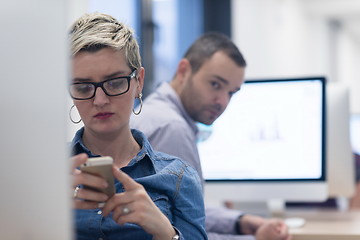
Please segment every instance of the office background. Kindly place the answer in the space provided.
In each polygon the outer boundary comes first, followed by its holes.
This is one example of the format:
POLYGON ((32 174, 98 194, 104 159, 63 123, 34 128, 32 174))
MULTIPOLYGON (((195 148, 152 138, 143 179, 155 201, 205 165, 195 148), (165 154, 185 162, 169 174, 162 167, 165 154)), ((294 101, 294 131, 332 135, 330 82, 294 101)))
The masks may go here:
MULTIPOLYGON (((359 114, 359 60, 359 0, 234 0, 222 5, 211 14, 205 10, 205 6, 227 1, 171 0, 144 1, 146 0, 78 0, 74 1, 18 0, 0 1, 0 25, 4 36, 0 41, 3 47, 0 59, 1 90, 3 117, 1 123, 1 137, 2 165, 0 177, 2 183, 1 190, 3 197, 1 203, 1 233, 4 238, 19 239, 71 239, 71 203, 69 197, 72 191, 69 187, 67 156, 64 132, 69 107, 65 108, 63 103, 66 95, 66 86, 63 80, 67 78, 66 31, 73 20, 84 12, 97 10, 110 13, 122 20, 127 16, 126 21, 136 29, 143 48, 144 64, 147 70, 147 81, 152 88, 153 81, 168 81, 172 76, 176 63, 186 48, 197 36, 183 33, 204 31, 204 16, 218 24, 220 17, 230 17, 231 36, 243 51, 249 63, 247 77, 264 77, 317 74, 327 75, 331 82, 342 82, 350 86, 351 93, 352 113, 359 114), (175 33, 163 33, 166 38, 158 39, 162 34, 158 32, 152 37, 152 32, 144 33, 155 25, 139 19, 151 20, 156 17, 166 20, 170 31, 175 33), (161 68, 161 74, 151 67, 161 65, 152 55, 153 47, 151 39, 157 42, 157 47, 165 53, 166 61, 161 68), (221 7, 231 10, 229 14, 217 12, 221 7), (162 5, 170 8, 162 9, 162 5)), ((218 26, 210 31, 224 28, 218 26)), ((161 25, 157 22, 159 31, 161 25)))
POLYGON ((126 22, 135 29, 141 44, 143 58, 146 69, 147 92, 151 91, 159 82, 168 81, 172 78, 176 64, 192 41, 203 32, 213 30, 220 31, 232 37, 246 57, 248 64, 246 76, 250 78, 279 77, 314 75, 324 75, 332 82, 341 82, 349 86, 351 90, 351 113, 360 113, 360 82, 358 78, 360 72, 358 68, 360 61, 360 2, 356 0, 207 0, 109 0, 102 1, 96 0, 80 0, 71 4, 69 23, 83 13, 89 11, 100 11, 109 13, 126 22))
MULTIPOLYGON (((230 36, 239 47, 244 54, 248 63, 246 77, 250 79, 259 78, 290 77, 297 77, 319 75, 327 77, 328 82, 339 83, 348 87, 350 92, 350 102, 352 130, 352 142, 356 151, 360 152, 360 135, 359 131, 360 119, 360 49, 360 1, 355 0, 203 0, 80 0, 69 2, 68 26, 83 13, 97 11, 108 13, 127 23, 134 29, 141 46, 141 52, 146 72, 145 86, 144 93, 145 97, 160 83, 164 81, 170 81, 175 71, 177 63, 191 43, 202 33, 208 31, 220 31, 230 36)), ((69 131, 68 138, 71 139, 75 130, 82 125, 69 125, 69 131)), ((71 103, 69 98, 69 109, 71 103)))

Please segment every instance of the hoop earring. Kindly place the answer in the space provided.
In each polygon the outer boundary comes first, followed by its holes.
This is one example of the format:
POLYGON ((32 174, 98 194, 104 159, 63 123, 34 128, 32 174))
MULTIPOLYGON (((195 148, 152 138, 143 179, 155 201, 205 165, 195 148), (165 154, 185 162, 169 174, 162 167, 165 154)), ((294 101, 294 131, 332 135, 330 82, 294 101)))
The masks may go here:
POLYGON ((142 101, 142 93, 140 93, 138 97, 138 98, 140 102, 140 107, 138 111, 139 112, 135 112, 134 108, 132 109, 134 110, 132 110, 135 115, 139 115, 141 112, 143 104, 142 101))
POLYGON ((71 109, 70 107, 69 116, 72 123, 77 124, 81 122, 82 121, 81 117, 80 120, 76 121, 75 122, 72 118, 72 111, 75 106, 76 105, 72 105, 71 109))

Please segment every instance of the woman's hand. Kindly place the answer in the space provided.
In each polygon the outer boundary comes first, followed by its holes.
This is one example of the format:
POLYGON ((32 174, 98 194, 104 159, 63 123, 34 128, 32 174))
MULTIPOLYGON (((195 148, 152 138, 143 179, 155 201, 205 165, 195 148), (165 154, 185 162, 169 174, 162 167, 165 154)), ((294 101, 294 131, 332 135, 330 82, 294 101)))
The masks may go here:
POLYGON ((74 190, 74 208, 83 209, 93 209, 98 207, 100 202, 104 202, 109 199, 106 194, 94 191, 89 189, 83 188, 76 188, 80 185, 85 185, 90 187, 99 188, 106 188, 108 184, 107 184, 106 180, 100 177, 85 173, 76 168, 80 167, 79 166, 87 161, 88 157, 86 154, 82 153, 74 156, 71 158, 73 173, 73 181, 72 185, 74 190))
POLYGON ((119 224, 132 223, 140 225, 144 230, 153 236, 153 239, 159 240, 164 239, 170 239, 175 235, 175 231, 167 217, 166 217, 154 203, 147 193, 142 185, 133 180, 133 179, 123 172, 114 167, 113 172, 114 176, 123 184, 125 191, 121 193, 116 194, 107 201, 103 209, 103 215, 106 216, 111 212, 113 212, 113 220, 119 224))

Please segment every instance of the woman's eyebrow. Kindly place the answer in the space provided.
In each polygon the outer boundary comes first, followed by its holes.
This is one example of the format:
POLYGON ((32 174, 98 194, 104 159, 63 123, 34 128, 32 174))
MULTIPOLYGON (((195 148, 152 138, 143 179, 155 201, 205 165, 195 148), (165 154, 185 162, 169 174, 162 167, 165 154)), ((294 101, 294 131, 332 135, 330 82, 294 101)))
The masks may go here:
MULTIPOLYGON (((113 78, 118 77, 124 76, 126 75, 124 71, 118 71, 113 73, 112 73, 103 77, 104 80, 113 78)), ((74 77, 73 82, 91 82, 94 81, 90 78, 75 78, 74 77)))
POLYGON ((127 76, 125 72, 123 71, 117 71, 117 72, 107 75, 104 77, 106 79, 118 77, 125 76, 127 76))
POLYGON ((90 82, 91 80, 92 79, 86 78, 73 78, 73 82, 90 82))

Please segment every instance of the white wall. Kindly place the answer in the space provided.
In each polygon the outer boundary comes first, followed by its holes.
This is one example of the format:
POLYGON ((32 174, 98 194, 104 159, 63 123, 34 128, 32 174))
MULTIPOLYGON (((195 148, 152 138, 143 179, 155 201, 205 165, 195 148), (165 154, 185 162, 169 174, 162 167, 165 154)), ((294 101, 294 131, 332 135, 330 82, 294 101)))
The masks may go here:
MULTIPOLYGON (((73 108, 71 112, 70 111, 72 104, 73 106, 73 101, 69 95, 67 95, 66 107, 68 112, 68 115, 66 115, 66 121, 67 125, 66 138, 68 142, 72 140, 77 130, 80 129, 83 125, 82 121, 81 123, 75 124, 70 121, 69 115, 71 114, 72 117, 74 121, 79 121, 80 117, 76 108, 76 107, 73 108)), ((75 20, 77 20, 80 16, 89 11, 89 1, 91 0, 78 0, 74 1, 71 1, 71 4, 69 4, 69 8, 67 19, 67 29, 68 27, 68 30, 75 20)))
POLYGON ((358 75, 360 43, 347 34, 346 30, 340 24, 340 30, 330 22, 330 16, 309 10, 310 1, 298 0, 232 0, 232 24, 233 39, 245 56, 248 63, 247 78, 286 77, 296 77, 314 75, 324 75, 332 82, 343 82, 351 86, 351 109, 353 113, 360 113, 360 89, 358 75))
POLYGON ((350 108, 353 113, 360 113, 360 41, 348 32, 342 29, 339 35, 339 41, 338 54, 337 52, 338 57, 337 62, 338 66, 338 81, 344 83, 349 87, 350 93, 350 108))

